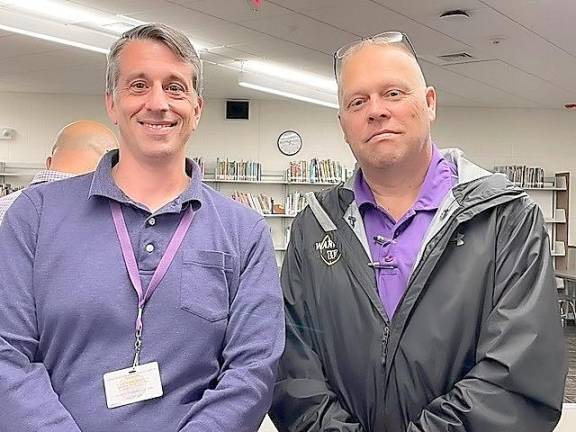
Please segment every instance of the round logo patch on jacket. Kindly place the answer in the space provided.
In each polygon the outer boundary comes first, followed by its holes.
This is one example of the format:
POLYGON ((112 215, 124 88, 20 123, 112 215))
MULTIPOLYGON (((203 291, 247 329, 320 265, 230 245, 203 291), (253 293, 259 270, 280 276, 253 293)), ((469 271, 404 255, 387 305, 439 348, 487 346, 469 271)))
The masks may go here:
POLYGON ((332 239, 326 234, 322 241, 315 243, 315 250, 319 252, 320 256, 325 263, 330 266, 336 263, 340 259, 341 255, 340 251, 337 249, 336 245, 332 239))

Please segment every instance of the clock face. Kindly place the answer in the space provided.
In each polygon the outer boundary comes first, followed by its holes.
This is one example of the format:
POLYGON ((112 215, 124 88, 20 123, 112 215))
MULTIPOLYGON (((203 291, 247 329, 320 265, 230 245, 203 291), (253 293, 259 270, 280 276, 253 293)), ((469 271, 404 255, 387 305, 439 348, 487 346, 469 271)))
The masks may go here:
POLYGON ((300 135, 295 131, 287 130, 280 134, 278 138, 277 144, 279 149, 283 154, 288 156, 292 156, 298 153, 302 147, 302 139, 300 135))

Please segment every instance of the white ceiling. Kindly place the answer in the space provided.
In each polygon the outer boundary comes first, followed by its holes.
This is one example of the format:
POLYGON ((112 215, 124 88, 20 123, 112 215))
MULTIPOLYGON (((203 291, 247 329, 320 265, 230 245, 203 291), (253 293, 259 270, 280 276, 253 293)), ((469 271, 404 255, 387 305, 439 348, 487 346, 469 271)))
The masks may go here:
MULTIPOLYGON (((208 62, 224 65, 235 64, 235 60, 261 58, 330 77, 332 69, 332 52, 340 46, 361 37, 387 30, 405 31, 413 42, 428 81, 438 89, 440 103, 444 105, 497 107, 560 108, 565 104, 576 101, 576 0, 263 0, 260 11, 251 10, 247 0, 62 0, 61 3, 75 4, 144 21, 164 22, 184 30, 192 39, 210 47, 206 54, 205 81, 206 96, 210 98, 271 98, 237 86, 237 72, 208 62), (465 51, 474 57, 474 61, 462 64, 446 64, 437 56, 465 51), (446 21, 439 18, 440 13, 452 9, 465 9, 471 18, 463 21, 446 21), (494 38, 502 42, 493 45, 494 38)), ((89 94, 101 94, 103 90, 105 61, 104 55, 0 30, 0 91, 14 91, 89 94)), ((72 24, 64 25, 26 16, 2 7, 0 2, 0 24, 47 33, 107 48, 115 38, 72 24)))

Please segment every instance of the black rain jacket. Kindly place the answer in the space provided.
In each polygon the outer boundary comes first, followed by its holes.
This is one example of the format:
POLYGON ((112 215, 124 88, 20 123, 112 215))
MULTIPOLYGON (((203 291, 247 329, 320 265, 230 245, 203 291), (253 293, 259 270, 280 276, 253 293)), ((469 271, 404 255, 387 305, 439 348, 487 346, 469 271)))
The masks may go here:
POLYGON ((443 152, 457 166, 459 180, 437 212, 425 238, 403 298, 391 320, 386 315, 378 295, 374 270, 368 266, 370 251, 350 182, 309 196, 309 206, 295 219, 281 275, 287 319, 286 349, 280 363, 271 416, 279 431, 384 432, 551 432, 560 418, 566 368, 565 344, 559 316, 548 234, 539 207, 523 192, 500 175, 493 175, 465 160, 457 150, 443 152))

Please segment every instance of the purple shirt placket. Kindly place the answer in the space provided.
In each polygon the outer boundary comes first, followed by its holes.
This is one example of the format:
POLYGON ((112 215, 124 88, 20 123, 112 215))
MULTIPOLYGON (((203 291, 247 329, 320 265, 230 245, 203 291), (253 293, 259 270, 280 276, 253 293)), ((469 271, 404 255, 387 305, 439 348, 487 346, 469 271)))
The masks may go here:
POLYGON ((379 296, 388 316, 392 318, 406 290, 415 260, 421 247, 424 236, 439 206, 446 195, 456 182, 456 167, 443 158, 436 146, 433 146, 431 162, 419 195, 414 205, 397 221, 382 208, 377 205, 371 190, 359 171, 354 185, 355 197, 362 216, 373 262, 377 263, 376 273, 379 296))

